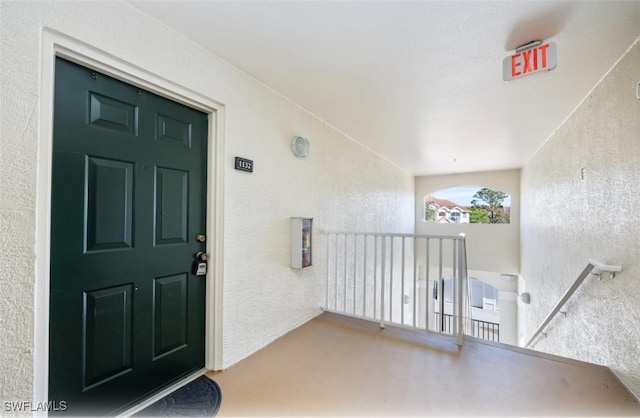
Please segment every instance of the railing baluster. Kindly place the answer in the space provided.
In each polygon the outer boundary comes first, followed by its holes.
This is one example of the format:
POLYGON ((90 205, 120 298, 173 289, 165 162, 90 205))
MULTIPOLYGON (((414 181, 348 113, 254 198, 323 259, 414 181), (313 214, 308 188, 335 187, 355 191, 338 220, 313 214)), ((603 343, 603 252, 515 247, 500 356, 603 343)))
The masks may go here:
POLYGON ((416 318, 417 320, 418 312, 417 287, 417 238, 413 236, 413 306, 412 304, 413 309, 413 313, 412 317, 413 321, 413 328, 417 327, 416 318))
MULTIPOLYGON (((458 260, 459 264, 458 269, 459 283, 457 296, 459 301, 458 308, 457 325, 458 323, 458 345, 462 346, 463 342, 464 332, 463 317, 464 295, 463 291, 466 281, 466 276, 465 255, 466 251, 465 246, 465 240, 462 238, 457 241, 457 246, 459 250, 458 260)), ((464 237, 464 233, 459 236, 464 237)))
POLYGON ((405 251, 406 237, 402 237, 401 258, 402 256, 401 275, 401 324, 404 325, 405 323, 405 316, 404 312, 405 308, 405 260, 406 262, 405 255, 405 251))
POLYGON ((325 292, 325 309, 329 309, 329 285, 330 263, 330 244, 331 234, 327 234, 326 253, 327 254, 326 261, 327 269, 326 267, 325 292))
POLYGON ((393 248, 393 237, 389 237, 389 277, 389 322, 393 322, 393 259, 394 255, 393 248))
POLYGON ((357 280, 357 235, 354 235, 353 239, 354 243, 353 254, 353 265, 354 269, 353 274, 353 313, 355 316, 356 312, 357 288, 356 286, 357 280))
POLYGON ((425 330, 429 330, 429 303, 433 303, 429 297, 429 293, 430 285, 429 287, 430 275, 430 239, 426 237, 425 242, 425 258, 426 262, 425 266, 425 330))
POLYGON ((366 312, 367 290, 367 253, 367 236, 363 234, 363 242, 364 240, 363 247, 364 247, 363 254, 364 252, 363 259, 363 317, 366 317, 366 312))
POLYGON ((444 309, 445 305, 444 301, 445 289, 445 281, 443 277, 443 242, 441 237, 439 240, 439 276, 438 274, 440 284, 438 287, 439 298, 438 296, 440 312, 441 314, 439 320, 440 320, 439 329, 440 332, 444 332, 444 309))
POLYGON ((339 265, 338 256, 338 234, 336 234, 335 243, 335 288, 334 286, 335 292, 335 304, 334 306, 337 311, 338 309, 338 263, 339 265))
POLYGON ((374 273, 373 277, 374 279, 373 283, 374 287, 373 292, 373 318, 376 319, 377 311, 377 264, 378 242, 377 235, 374 235, 374 264, 373 262, 374 273))
POLYGON ((381 298, 380 305, 381 309, 380 320, 380 327, 384 329, 385 313, 385 292, 386 260, 386 236, 381 237, 382 242, 381 253, 381 298))
POLYGON ((347 278, 348 280, 347 273, 348 264, 347 261, 347 239, 348 235, 346 233, 344 236, 344 249, 343 253, 344 265, 343 288, 343 308, 346 313, 347 307, 347 278))
MULTIPOLYGON (((452 313, 457 313, 457 307, 460 302, 457 299, 458 282, 457 271, 457 261, 456 244, 455 246, 456 241, 452 239, 452 286, 452 313)), ((457 321, 452 324, 453 326, 453 334, 458 335, 457 331, 457 321)))

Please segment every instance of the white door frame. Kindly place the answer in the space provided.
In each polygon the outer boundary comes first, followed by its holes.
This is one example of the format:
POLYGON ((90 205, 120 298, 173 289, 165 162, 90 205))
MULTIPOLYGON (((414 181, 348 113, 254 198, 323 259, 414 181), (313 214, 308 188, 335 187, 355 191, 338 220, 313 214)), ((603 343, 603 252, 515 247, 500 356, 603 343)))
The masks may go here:
POLYGON ((223 251, 223 213, 224 131, 225 109, 224 105, 208 97, 172 82, 85 43, 54 30, 43 27, 41 49, 40 118, 37 160, 36 247, 34 318, 34 352, 33 401, 38 402, 48 401, 50 254, 51 201, 51 179, 55 57, 61 57, 194 108, 209 115, 208 129, 207 218, 207 250, 211 255, 207 281, 205 332, 205 368, 219 371, 222 367, 222 295, 223 251))

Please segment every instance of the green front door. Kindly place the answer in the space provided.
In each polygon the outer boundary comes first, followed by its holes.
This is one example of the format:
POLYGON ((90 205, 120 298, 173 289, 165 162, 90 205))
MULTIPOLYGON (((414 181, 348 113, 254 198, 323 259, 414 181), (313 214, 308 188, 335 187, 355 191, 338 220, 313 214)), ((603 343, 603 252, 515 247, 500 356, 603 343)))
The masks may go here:
POLYGON ((207 118, 205 114, 62 59, 56 59, 52 178, 49 381, 49 401, 65 401, 68 414, 95 415, 113 414, 204 366, 205 276, 193 274, 194 254, 207 249, 195 236, 205 233, 206 204, 207 118))

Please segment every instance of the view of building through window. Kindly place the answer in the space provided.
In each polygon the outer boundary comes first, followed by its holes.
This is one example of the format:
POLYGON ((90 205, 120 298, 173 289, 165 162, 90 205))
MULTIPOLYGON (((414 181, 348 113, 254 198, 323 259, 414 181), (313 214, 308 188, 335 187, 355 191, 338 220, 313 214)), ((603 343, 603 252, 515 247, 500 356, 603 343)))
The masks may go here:
POLYGON ((490 188, 478 186, 459 186, 437 191, 424 197, 424 220, 428 222, 461 224, 465 223, 510 224, 511 198, 509 194, 490 188))

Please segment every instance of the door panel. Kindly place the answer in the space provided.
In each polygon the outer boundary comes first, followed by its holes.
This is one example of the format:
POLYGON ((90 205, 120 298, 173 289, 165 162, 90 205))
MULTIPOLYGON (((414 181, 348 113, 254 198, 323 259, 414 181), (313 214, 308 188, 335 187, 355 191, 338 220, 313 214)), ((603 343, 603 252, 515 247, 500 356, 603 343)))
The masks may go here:
POLYGON ((90 124, 136 135, 138 122, 138 107, 132 104, 124 102, 108 97, 93 93, 90 93, 89 113, 90 117, 90 124))
POLYGON ((132 248, 133 214, 133 180, 134 164, 130 162, 117 161, 87 156, 87 163, 85 173, 85 189, 84 193, 86 197, 85 222, 86 250, 89 252, 107 249, 126 248, 132 248))
POLYGON ((86 292, 84 304, 85 309, 83 313, 84 323, 83 337, 84 377, 84 391, 132 370, 132 308, 133 284, 127 284, 105 289, 86 292))
POLYGON ((154 360, 169 353, 185 348, 187 344, 188 316, 187 305, 188 307, 188 293, 187 289, 188 283, 188 273, 180 274, 154 279, 154 322, 153 326, 154 336, 154 360))
POLYGON ((157 139, 160 141, 166 141, 175 145, 191 148, 191 125, 189 122, 175 119, 165 115, 157 114, 157 123, 158 127, 157 132, 157 139))
POLYGON ((191 274, 191 267, 197 251, 206 251, 205 244, 196 241, 194 236, 205 233, 206 201, 207 116, 202 113, 62 59, 56 59, 52 177, 49 400, 67 402, 68 414, 101 415, 117 413, 137 401, 204 366, 204 336, 205 278, 191 274))
POLYGON ((187 231, 189 207, 188 195, 189 185, 189 173, 185 171, 159 167, 156 170, 156 192, 155 190, 156 200, 155 222, 156 228, 155 241, 156 245, 174 244, 185 243, 187 240, 187 231))

